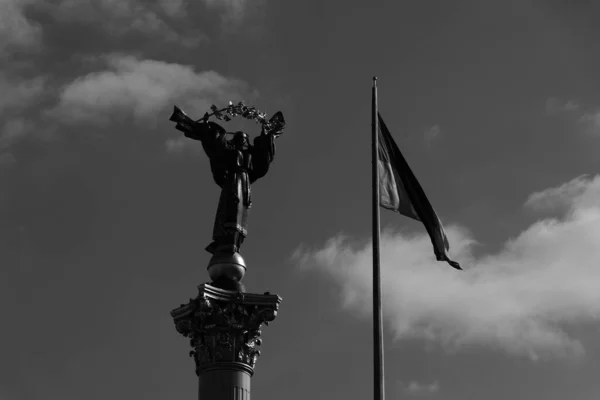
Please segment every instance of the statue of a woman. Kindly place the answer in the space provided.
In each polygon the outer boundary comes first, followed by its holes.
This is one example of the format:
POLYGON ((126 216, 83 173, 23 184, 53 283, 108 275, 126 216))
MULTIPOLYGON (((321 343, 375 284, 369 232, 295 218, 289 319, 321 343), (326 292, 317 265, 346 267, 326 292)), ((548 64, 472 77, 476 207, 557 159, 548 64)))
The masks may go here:
MULTIPOLYGON (((240 131, 234 133, 232 139, 227 139, 227 133, 223 127, 213 122, 203 121, 195 122, 190 119, 177 107, 171 119, 178 122, 177 128, 185 133, 186 137, 201 141, 204 149, 210 160, 211 171, 215 182, 221 188, 221 192, 213 229, 213 242, 207 246, 206 250, 214 255, 218 253, 232 254, 239 252, 240 247, 247 234, 247 215, 252 203, 251 196, 251 184, 262 177, 267 173, 275 154, 275 138, 282 133, 284 123, 269 131, 263 127, 260 135, 255 138, 252 146, 249 142, 248 134, 240 131)), ((274 117, 283 121, 282 113, 277 113, 274 117)))

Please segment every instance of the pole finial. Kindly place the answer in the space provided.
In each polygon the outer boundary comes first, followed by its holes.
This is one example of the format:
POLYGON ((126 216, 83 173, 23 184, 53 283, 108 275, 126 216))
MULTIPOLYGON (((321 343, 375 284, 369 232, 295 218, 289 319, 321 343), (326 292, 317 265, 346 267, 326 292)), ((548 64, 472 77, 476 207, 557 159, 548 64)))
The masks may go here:
POLYGON ((373 81, 377 81, 377 76, 374 76, 373 79, 373 81))

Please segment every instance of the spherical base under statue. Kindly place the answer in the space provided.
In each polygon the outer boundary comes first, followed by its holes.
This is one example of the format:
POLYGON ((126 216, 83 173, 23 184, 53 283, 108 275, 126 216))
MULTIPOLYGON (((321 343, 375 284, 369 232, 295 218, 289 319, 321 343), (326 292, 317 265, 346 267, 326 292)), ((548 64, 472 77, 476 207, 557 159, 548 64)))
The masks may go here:
POLYGON ((246 271, 245 261, 239 253, 216 253, 210 260, 207 269, 210 277, 212 281, 211 285, 224 289, 229 290, 244 291, 244 287, 241 283, 246 271))

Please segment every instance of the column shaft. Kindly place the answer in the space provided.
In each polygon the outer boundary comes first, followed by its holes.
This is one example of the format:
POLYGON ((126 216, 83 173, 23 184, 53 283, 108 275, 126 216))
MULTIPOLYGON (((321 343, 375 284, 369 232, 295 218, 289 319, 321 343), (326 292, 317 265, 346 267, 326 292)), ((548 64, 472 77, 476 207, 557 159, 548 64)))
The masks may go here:
POLYGON ((201 373, 199 379, 199 400, 250 400, 250 389, 251 377, 248 372, 239 370, 224 370, 212 370, 201 373))

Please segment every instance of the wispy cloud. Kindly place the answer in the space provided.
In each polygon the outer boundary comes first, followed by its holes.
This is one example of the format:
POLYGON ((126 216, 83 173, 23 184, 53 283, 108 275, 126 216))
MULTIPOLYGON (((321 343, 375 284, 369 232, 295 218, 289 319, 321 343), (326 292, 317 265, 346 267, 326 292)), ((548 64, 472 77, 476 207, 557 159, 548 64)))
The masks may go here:
POLYGON ((46 87, 46 77, 38 77, 30 79, 25 79, 10 75, 0 73, 0 108, 0 150, 5 150, 16 142, 24 137, 33 130, 36 115, 25 116, 24 113, 29 108, 37 104, 39 98, 43 96, 43 92, 46 87))
POLYGON ((158 117, 163 118, 165 110, 173 106, 175 102, 189 111, 205 112, 213 102, 221 102, 239 98, 248 92, 246 84, 241 80, 225 77, 214 71, 195 72, 194 67, 154 60, 140 59, 131 55, 112 54, 105 57, 107 68, 75 79, 62 89, 58 105, 46 113, 62 123, 74 124, 81 123, 93 123, 103 125, 115 120, 132 117, 139 123, 155 124, 158 117))
POLYGON ((439 384, 437 380, 431 383, 423 383, 415 381, 411 381, 407 383, 400 382, 403 391, 408 394, 413 395, 428 395, 433 394, 439 391, 439 384))
POLYGON ((555 97, 551 97, 546 100, 546 106, 545 106, 547 114, 554 114, 566 112, 572 112, 576 111, 580 109, 580 105, 576 101, 572 100, 563 100, 555 97))
POLYGON ((590 107, 583 107, 581 104, 574 100, 563 100, 556 98, 549 98, 546 102, 546 112, 550 115, 563 115, 573 119, 573 121, 581 126, 586 133, 595 135, 600 134, 600 109, 590 109, 590 107))
POLYGON ((178 154, 182 152, 187 146, 188 139, 182 136, 175 138, 169 138, 165 143, 165 145, 167 152, 174 154, 178 154))
POLYGON ((260 1, 238 0, 203 0, 206 5, 209 9, 215 9, 221 12, 222 19, 225 24, 231 24, 235 25, 241 22, 245 18, 250 6, 257 7, 261 6, 260 1))
POLYGON ((158 4, 167 15, 173 18, 177 18, 185 16, 187 12, 187 0, 159 0, 158 4))
MULTIPOLYGON (((137 33, 147 36, 153 37, 158 40, 187 47, 194 47, 204 41, 208 40, 205 34, 197 30, 184 34, 178 32, 157 13, 156 7, 151 7, 150 3, 136 0, 63 0, 50 10, 57 20, 63 22, 84 22, 104 29, 109 35, 120 36, 131 33, 137 33)), ((158 8, 169 17, 182 17, 186 15, 186 1, 180 0, 164 0, 158 3, 158 8)))
POLYGON ((29 50, 37 50, 41 42, 41 26, 36 22, 28 18, 25 14, 25 9, 36 0, 3 0, 0 3, 0 57, 6 55, 8 51, 12 50, 16 48, 20 51, 29 50))
MULTIPOLYGON (((600 319, 600 246, 600 175, 593 178, 579 177, 563 185, 532 194, 526 204, 535 209, 561 204, 566 208, 551 218, 540 219, 514 238, 507 240, 500 252, 475 258, 472 251, 475 240, 465 229, 449 224, 447 231, 454 255, 468 269, 461 274, 434 260, 427 235, 388 231, 382 235, 381 249, 384 315, 396 338, 418 338, 438 342, 448 349, 456 350, 465 345, 481 345, 503 350, 511 354, 528 356, 534 359, 541 357, 581 355, 584 348, 577 338, 569 335, 565 328, 571 324, 597 323, 600 319)), ((322 272, 340 286, 340 294, 343 307, 355 314, 366 316, 370 314, 371 288, 371 243, 352 243, 342 235, 330 239, 320 250, 298 248, 292 258, 301 269, 322 272)))
POLYGON ((17 141, 33 130, 33 123, 30 122, 23 118, 15 118, 9 120, 1 127, 0 132, 0 150, 5 149, 12 145, 17 141))
POLYGON ((430 147, 432 142, 441 134, 441 129, 439 125, 434 125, 425 131, 424 136, 425 141, 428 147, 430 147))
POLYGON ((45 88, 46 78, 42 77, 38 77, 31 79, 25 79, 0 73, 0 117, 6 111, 26 107, 30 105, 39 97, 45 88))
POLYGON ((526 201, 526 206, 538 211, 544 211, 563 210, 571 205, 574 199, 578 198, 587 191, 590 191, 589 178, 587 175, 582 175, 560 186, 546 189, 542 191, 531 194, 526 201))
POLYGON ((596 135, 600 134, 600 110, 597 111, 583 114, 579 120, 585 127, 587 133, 591 134, 596 135))

